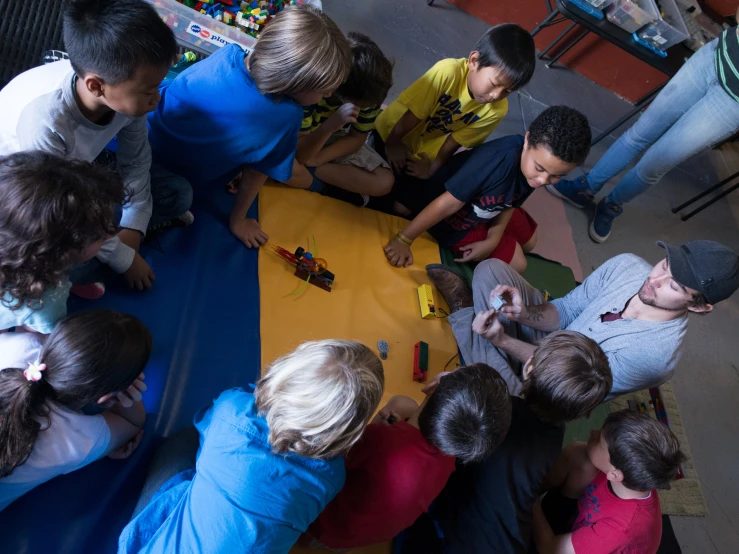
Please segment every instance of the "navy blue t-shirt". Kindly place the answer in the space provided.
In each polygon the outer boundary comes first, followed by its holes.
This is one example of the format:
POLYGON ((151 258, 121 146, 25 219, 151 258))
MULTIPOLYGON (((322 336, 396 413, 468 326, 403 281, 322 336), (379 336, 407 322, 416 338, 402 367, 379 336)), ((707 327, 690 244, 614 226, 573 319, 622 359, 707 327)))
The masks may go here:
POLYGON ((443 532, 442 549, 445 554, 465 554, 475 552, 526 554, 531 541, 531 525, 533 505, 541 490, 545 477, 560 454, 564 435, 564 426, 556 426, 541 422, 523 399, 512 397, 513 415, 509 432, 500 447, 482 463, 459 465, 432 507, 432 514, 443 532))
POLYGON ((153 161, 188 179, 193 186, 204 184, 225 184, 237 175, 244 164, 282 183, 290 178, 304 109, 288 98, 275 98, 261 94, 245 65, 245 54, 237 44, 231 44, 222 48, 208 58, 188 68, 170 82, 163 84, 160 90, 162 97, 155 111, 149 114, 149 132, 153 161))
POLYGON ((520 135, 512 135, 487 142, 473 149, 454 155, 448 163, 426 181, 407 176, 398 176, 395 187, 398 201, 412 212, 414 217, 435 199, 446 191, 465 204, 459 211, 441 221, 429 230, 443 247, 452 247, 461 241, 470 230, 481 225, 487 225, 505 208, 521 206, 534 189, 529 185, 520 168, 524 137, 520 135))

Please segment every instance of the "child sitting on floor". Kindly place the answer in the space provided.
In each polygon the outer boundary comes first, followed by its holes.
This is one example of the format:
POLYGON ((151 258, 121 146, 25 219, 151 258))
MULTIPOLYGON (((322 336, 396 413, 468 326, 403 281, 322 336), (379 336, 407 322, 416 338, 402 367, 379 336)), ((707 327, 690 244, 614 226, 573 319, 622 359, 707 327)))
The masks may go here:
POLYGON ((455 467, 455 459, 462 463, 478 462, 495 450, 508 432, 511 416, 511 404, 505 382, 495 370, 484 364, 475 364, 438 376, 423 389, 427 396, 420 407, 409 397, 395 396, 383 408, 347 457, 347 479, 344 488, 310 527, 309 533, 314 539, 313 546, 325 546, 333 549, 359 547, 389 540, 414 522, 428 507, 444 486, 455 467))
POLYGON ((400 553, 437 552, 456 554, 484 552, 527 554, 531 540, 531 514, 534 503, 544 489, 545 478, 561 452, 566 423, 589 415, 605 398, 613 384, 607 357, 595 341, 577 332, 560 331, 551 334, 541 342, 523 369, 523 384, 519 397, 512 397, 512 417, 510 429, 501 445, 488 457, 476 464, 459 464, 434 504, 430 515, 420 518, 405 535, 400 553))
POLYGON ((114 209, 124 201, 124 187, 118 175, 104 168, 87 162, 68 160, 38 151, 27 151, 0 157, 0 333, 14 327, 20 327, 43 334, 50 333, 57 321, 66 314, 66 304, 70 288, 68 273, 75 264, 83 263, 96 255, 106 239, 117 232, 114 209))
POLYGON ((158 87, 176 56, 177 47, 173 34, 150 3, 143 0, 68 0, 64 5, 63 39, 70 59, 31 69, 12 80, 0 93, 0 156, 23 150, 37 149, 67 158, 93 162, 113 138, 117 136, 116 162, 126 188, 128 201, 122 210, 119 231, 104 244, 98 255, 72 274, 73 293, 86 298, 99 298, 106 291, 101 280, 110 270, 123 275, 129 287, 140 290, 151 287, 155 274, 138 252, 142 237, 151 226, 168 224, 174 219, 180 226, 193 222, 189 211, 193 191, 186 181, 159 168, 151 167, 151 154, 147 134, 146 114, 155 108, 159 100, 158 87))
POLYGON ((387 260, 396 267, 406 267, 414 263, 410 247, 414 240, 427 230, 437 239, 442 247, 451 249, 459 262, 480 261, 489 258, 499 258, 521 273, 526 267, 525 253, 534 248, 536 241, 536 222, 520 207, 536 188, 556 182, 584 162, 590 149, 591 133, 587 118, 576 110, 563 106, 553 106, 543 111, 531 124, 525 136, 513 135, 488 142, 472 150, 455 155, 448 165, 427 181, 407 176, 398 176, 391 196, 396 200, 395 214, 414 219, 385 246, 387 260))
MULTIPOLYGON (((257 384, 254 393, 232 388, 195 416, 195 425, 200 434, 199 441, 181 455, 196 460, 195 467, 183 472, 181 459, 157 460, 153 466, 160 468, 148 476, 144 491, 158 490, 151 499, 140 498, 139 509, 119 539, 120 554, 144 551, 152 554, 170 552, 175 544, 177 552, 240 552, 252 554, 286 553, 343 485, 345 477, 344 456, 363 433, 382 396, 384 383, 383 367, 379 359, 367 346, 351 341, 325 340, 306 343, 271 365, 257 384), (162 483, 161 489, 151 482, 162 483)), ((160 454, 182 449, 170 448, 165 444, 160 454)))
POLYGON ((227 45, 206 59, 185 70, 161 88, 162 101, 149 118, 152 150, 155 161, 184 176, 195 185, 225 186, 241 172, 235 204, 230 216, 229 225, 231 232, 248 247, 259 247, 269 239, 255 219, 247 219, 247 212, 267 178, 284 183, 291 179, 303 111, 301 107, 317 104, 322 98, 331 96, 348 75, 351 61, 351 52, 343 34, 327 16, 307 6, 287 8, 278 14, 263 31, 252 51, 247 56, 237 44, 227 45))
POLYGON ((104 456, 119 459, 128 457, 140 444, 146 414, 140 397, 145 389, 143 372, 152 348, 152 336, 142 322, 132 316, 110 311, 96 310, 78 312, 60 321, 48 337, 29 332, 13 332, 0 335, 0 492, 0 510, 35 487, 57 476, 74 471, 104 456), (106 408, 101 415, 85 415, 82 411, 90 406, 106 408))
POLYGON ((509 110, 506 96, 528 83, 534 73, 536 57, 534 41, 529 32, 514 24, 504 24, 490 28, 479 40, 467 59, 446 59, 437 63, 424 75, 409 87, 378 117, 376 125, 380 140, 376 142, 376 148, 386 157, 395 173, 404 172, 425 180, 447 163, 460 147, 473 148, 483 143, 509 110))
POLYGON ((659 498, 656 489, 668 489, 685 457, 679 448, 679 442, 669 428, 647 414, 627 409, 609 415, 600 431, 592 431, 588 443, 578 442, 568 445, 547 478, 548 484, 558 489, 549 493, 535 504, 533 515, 533 536, 539 554, 561 553, 588 554, 637 552, 641 554, 655 554, 661 541, 662 522, 659 498), (567 513, 574 514, 562 529, 561 521, 567 513))
POLYGON ((318 192, 362 206, 366 205, 370 196, 383 196, 391 190, 394 180, 392 172, 381 156, 365 143, 369 133, 374 129, 376 119, 381 111, 380 107, 393 83, 393 63, 386 58, 378 46, 368 36, 353 32, 348 34, 348 40, 352 50, 352 66, 348 79, 339 87, 334 95, 304 109, 304 117, 298 146, 292 179, 285 184, 318 192), (348 132, 341 131, 350 123, 348 132))

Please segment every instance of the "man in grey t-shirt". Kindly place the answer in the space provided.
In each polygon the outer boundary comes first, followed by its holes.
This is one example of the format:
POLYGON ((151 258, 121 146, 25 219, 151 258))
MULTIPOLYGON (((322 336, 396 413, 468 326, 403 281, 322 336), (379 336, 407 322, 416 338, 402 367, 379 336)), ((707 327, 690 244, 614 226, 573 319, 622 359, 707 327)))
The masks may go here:
POLYGON ((613 376, 613 386, 609 398, 661 384, 671 377, 679 357, 689 313, 707 314, 713 310, 715 304, 731 296, 739 286, 739 258, 735 252, 720 243, 702 240, 690 242, 678 247, 658 242, 667 252, 667 257, 654 266, 632 254, 622 254, 606 262, 592 273, 583 283, 563 298, 546 303, 542 295, 506 264, 498 260, 487 260, 476 267, 471 291, 462 278, 451 269, 437 264, 426 266, 429 276, 448 302, 451 310, 449 320, 466 364, 483 362, 497 369, 506 380, 511 394, 517 395, 521 390, 520 366, 530 358, 538 341, 549 333, 561 329, 580 332, 596 341, 608 356, 613 376), (502 296, 507 303, 497 312, 489 306, 495 296, 502 296))

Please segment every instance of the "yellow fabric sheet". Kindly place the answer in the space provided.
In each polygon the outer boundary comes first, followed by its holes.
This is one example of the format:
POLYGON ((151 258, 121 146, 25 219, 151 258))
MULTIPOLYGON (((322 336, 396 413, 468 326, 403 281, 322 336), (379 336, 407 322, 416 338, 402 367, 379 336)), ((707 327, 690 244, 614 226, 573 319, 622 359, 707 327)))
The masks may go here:
MULTIPOLYGON (((406 225, 405 220, 301 190, 277 187, 264 187, 259 195, 259 217, 261 226, 269 236, 269 242, 293 252, 299 245, 312 250, 313 236, 317 245, 317 256, 325 259, 336 278, 330 293, 309 284, 299 296, 290 295, 304 285, 294 274, 293 267, 267 247, 261 249, 259 255, 261 350, 263 368, 304 341, 332 338, 351 339, 362 342, 379 354, 377 342, 384 339, 389 345, 388 359, 383 362, 385 377, 384 403, 391 395, 404 394, 420 402, 423 398, 422 385, 412 380, 414 343, 424 340, 429 346, 429 378, 442 370, 444 366, 458 351, 449 325, 444 319, 426 320, 421 318, 416 289, 420 284, 431 283, 425 272, 425 265, 440 262, 438 244, 427 234, 413 243, 414 265, 401 270, 390 266, 382 251, 389 238, 406 225)), ((448 307, 434 287, 434 302, 448 312, 448 307)))

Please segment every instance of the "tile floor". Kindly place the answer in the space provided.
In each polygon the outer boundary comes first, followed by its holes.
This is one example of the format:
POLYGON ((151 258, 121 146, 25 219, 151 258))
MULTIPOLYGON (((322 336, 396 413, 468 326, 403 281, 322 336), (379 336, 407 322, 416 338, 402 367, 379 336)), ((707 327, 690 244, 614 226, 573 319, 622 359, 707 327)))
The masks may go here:
MULTIPOLYGON (((684 553, 739 553, 739 439, 739 330, 739 297, 738 293, 704 318, 694 317, 690 323, 685 352, 674 378, 675 389, 709 511, 706 518, 671 518, 684 553)), ((653 243, 657 240, 679 243, 700 238, 718 240, 739 251, 739 192, 719 202, 684 224, 670 209, 739 168, 739 147, 730 145, 721 149, 704 152, 670 172, 659 184, 630 204, 619 219, 609 240, 601 246, 591 242, 587 233, 588 213, 567 206, 567 210, 585 276, 610 257, 625 252, 633 252, 655 263, 663 254, 653 243)), ((429 8, 424 0, 324 0, 324 9, 345 32, 356 30, 370 35, 386 53, 395 59, 395 84, 390 94, 390 101, 439 59, 447 57, 466 57, 487 25, 441 0, 429 8)), ((584 111, 592 124, 594 135, 630 109, 630 105, 612 93, 561 66, 548 69, 540 62, 535 75, 528 87, 510 98, 509 114, 494 133, 494 137, 523 132, 532 119, 548 105, 566 104, 584 111)), ((584 169, 589 169, 615 140, 623 128, 594 147, 584 169)))

